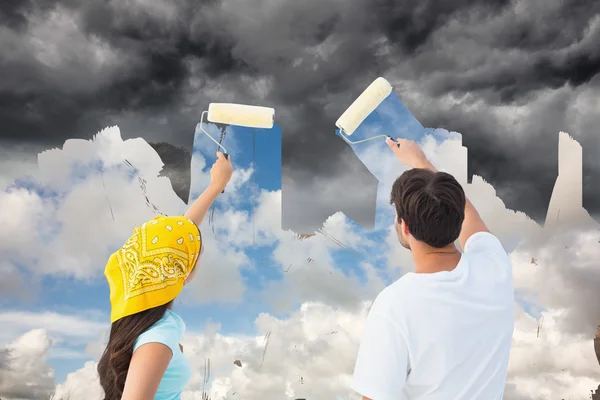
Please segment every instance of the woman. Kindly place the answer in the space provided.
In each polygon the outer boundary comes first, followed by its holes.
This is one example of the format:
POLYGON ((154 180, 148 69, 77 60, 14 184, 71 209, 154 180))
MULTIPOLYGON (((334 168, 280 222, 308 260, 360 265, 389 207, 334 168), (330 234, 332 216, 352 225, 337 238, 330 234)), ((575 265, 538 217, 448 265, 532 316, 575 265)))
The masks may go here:
POLYGON ((111 330, 108 344, 98 364, 99 381, 105 392, 105 400, 148 400, 152 399, 169 400, 178 400, 191 375, 190 367, 179 342, 185 330, 185 325, 182 319, 171 310, 173 301, 180 292, 183 286, 192 280, 198 267, 198 261, 203 249, 199 227, 211 205, 225 188, 232 175, 232 161, 217 151, 217 160, 211 168, 211 183, 192 205, 184 216, 170 217, 160 216, 134 229, 134 233, 121 249, 111 255, 105 269, 105 275, 109 284, 111 307, 111 330))

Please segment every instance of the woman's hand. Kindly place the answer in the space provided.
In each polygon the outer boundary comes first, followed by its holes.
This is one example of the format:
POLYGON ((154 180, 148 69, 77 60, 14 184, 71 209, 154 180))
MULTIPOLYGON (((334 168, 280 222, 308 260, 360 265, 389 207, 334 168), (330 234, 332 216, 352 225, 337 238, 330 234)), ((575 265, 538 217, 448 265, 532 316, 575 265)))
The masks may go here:
POLYGON ((199 228, 202 223, 209 209, 220 193, 224 190, 232 175, 232 164, 229 156, 227 160, 222 152, 217 152, 217 159, 211 168, 210 173, 211 179, 211 183, 197 199, 193 203, 185 214, 185 216, 194 222, 199 228))
POLYGON ((233 169, 230 156, 226 158, 223 153, 217 151, 217 159, 213 165, 210 171, 211 179, 211 186, 213 186, 221 191, 224 190, 230 179, 232 175, 233 169))

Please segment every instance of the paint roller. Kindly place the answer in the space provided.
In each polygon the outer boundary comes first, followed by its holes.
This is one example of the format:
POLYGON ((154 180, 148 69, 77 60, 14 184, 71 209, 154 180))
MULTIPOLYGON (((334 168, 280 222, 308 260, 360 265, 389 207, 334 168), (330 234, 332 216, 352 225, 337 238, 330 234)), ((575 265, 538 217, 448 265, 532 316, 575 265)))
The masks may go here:
POLYGON ((226 160, 229 155, 226 148, 220 142, 215 139, 204 129, 203 125, 205 117, 208 122, 253 128, 262 128, 269 129, 273 127, 274 123, 274 109, 266 107, 229 103, 210 103, 207 111, 202 112, 200 124, 200 130, 222 149, 226 160))
POLYGON ((385 78, 379 77, 368 86, 362 93, 348 108, 338 119, 335 124, 339 130, 335 133, 349 144, 353 145, 380 138, 392 138, 388 135, 379 135, 365 139, 356 141, 351 141, 348 137, 352 135, 364 120, 392 93, 392 86, 385 78))

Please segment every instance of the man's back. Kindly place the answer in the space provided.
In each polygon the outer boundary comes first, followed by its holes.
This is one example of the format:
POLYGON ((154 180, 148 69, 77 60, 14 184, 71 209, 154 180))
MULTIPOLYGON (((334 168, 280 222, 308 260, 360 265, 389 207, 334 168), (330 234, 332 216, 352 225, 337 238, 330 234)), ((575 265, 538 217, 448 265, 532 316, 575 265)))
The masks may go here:
POLYGON ((465 246, 465 252, 455 270, 426 274, 409 273, 381 292, 371 308, 363 336, 356 366, 352 389, 375 400, 479 400, 501 400, 503 393, 514 325, 514 293, 510 260, 497 238, 485 231, 471 235, 465 246))

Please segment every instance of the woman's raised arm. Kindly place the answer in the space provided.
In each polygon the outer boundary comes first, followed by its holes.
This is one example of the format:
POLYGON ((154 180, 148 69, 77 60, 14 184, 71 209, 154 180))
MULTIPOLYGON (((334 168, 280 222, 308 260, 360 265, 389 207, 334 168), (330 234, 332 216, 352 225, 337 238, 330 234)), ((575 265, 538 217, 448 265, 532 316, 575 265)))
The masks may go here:
POLYGON ((217 152, 217 159, 210 170, 211 178, 211 182, 201 195, 196 199, 185 214, 185 216, 194 222, 199 227, 203 221, 209 209, 218 196, 225 188, 231 178, 233 169, 230 156, 225 158, 222 152, 217 152))

